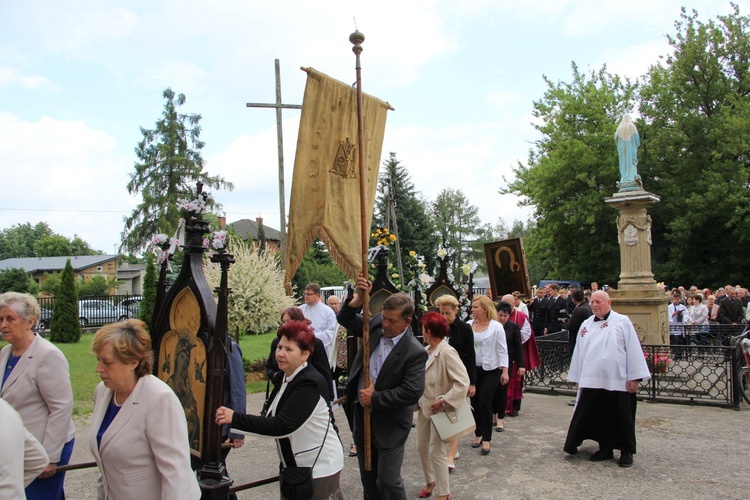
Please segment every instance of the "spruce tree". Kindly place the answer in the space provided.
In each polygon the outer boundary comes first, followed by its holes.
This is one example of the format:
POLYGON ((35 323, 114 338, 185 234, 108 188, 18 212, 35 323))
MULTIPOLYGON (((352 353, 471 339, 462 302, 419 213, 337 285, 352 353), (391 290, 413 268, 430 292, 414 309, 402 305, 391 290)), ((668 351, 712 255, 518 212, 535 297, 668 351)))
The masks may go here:
POLYGON ((150 253, 148 256, 146 269, 143 286, 143 299, 141 305, 140 319, 145 322, 148 330, 150 331, 151 323, 153 318, 155 302, 157 293, 157 284, 156 286, 157 276, 154 260, 154 256, 150 253))
POLYGON ((55 304, 50 324, 50 339, 54 342, 75 343, 80 340, 82 333, 78 312, 78 299, 73 268, 69 259, 66 264, 61 276, 61 283, 58 294, 55 299, 55 304))

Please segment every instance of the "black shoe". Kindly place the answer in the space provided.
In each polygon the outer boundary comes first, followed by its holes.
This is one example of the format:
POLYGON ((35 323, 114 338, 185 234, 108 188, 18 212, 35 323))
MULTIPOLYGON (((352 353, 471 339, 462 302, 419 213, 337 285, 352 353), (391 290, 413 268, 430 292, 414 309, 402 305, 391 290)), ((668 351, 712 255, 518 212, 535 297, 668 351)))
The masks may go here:
POLYGON ((613 451, 608 449, 601 448, 590 457, 590 461, 594 462, 598 462, 613 459, 613 451))
POLYGON ((576 399, 572 400, 567 403, 569 407, 570 406, 575 406, 576 404, 576 400, 574 400, 576 399))
POLYGON ((511 417, 517 417, 519 414, 520 413, 516 410, 514 410, 508 415, 511 417))
POLYGON ((621 467, 627 468, 632 466, 633 464, 633 454, 628 452, 621 452, 620 459, 619 457, 618 465, 621 467))
POLYGON ((564 452, 571 455, 574 455, 578 453, 578 449, 576 448, 564 448, 564 452))

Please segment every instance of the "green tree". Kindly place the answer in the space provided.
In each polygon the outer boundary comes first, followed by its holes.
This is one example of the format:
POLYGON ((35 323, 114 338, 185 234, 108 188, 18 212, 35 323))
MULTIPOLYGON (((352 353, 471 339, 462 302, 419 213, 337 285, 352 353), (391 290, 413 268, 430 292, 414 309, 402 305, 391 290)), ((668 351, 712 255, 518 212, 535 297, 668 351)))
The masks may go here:
POLYGON ((63 236, 54 233, 53 235, 47 236, 36 242, 34 246, 35 255, 41 257, 48 257, 69 256, 74 255, 71 248, 70 240, 63 236))
POLYGON ((315 240, 306 253, 301 262, 300 266, 292 280, 293 287, 300 293, 308 283, 318 283, 321 287, 328 286, 340 286, 347 280, 346 276, 333 261, 328 251, 323 243, 319 240, 315 240))
POLYGON ((605 203, 604 198, 613 194, 619 177, 617 153, 614 143, 614 134, 621 115, 632 108, 636 89, 630 82, 608 72, 605 68, 584 74, 572 62, 572 81, 555 83, 544 77, 548 88, 543 97, 534 103, 535 128, 542 135, 530 152, 527 164, 519 163, 514 169, 515 179, 499 190, 503 194, 515 194, 523 199, 523 205, 534 206, 536 225, 525 243, 528 260, 542 266, 545 278, 593 280, 614 282, 619 274, 619 253, 615 223, 616 210, 605 203))
POLYGON ((153 253, 148 253, 147 262, 143 285, 143 299, 141 305, 140 319, 145 322, 150 332, 151 322, 153 318, 155 304, 157 292, 157 273, 154 261, 154 257, 153 253))
POLYGON ((640 112, 644 121, 638 125, 642 143, 639 168, 649 190, 661 195, 661 202, 650 209, 653 219, 653 253, 654 269, 659 279, 676 285, 696 283, 703 286, 715 286, 744 281, 750 272, 750 262, 740 250, 746 246, 750 237, 750 194, 748 186, 750 167, 750 17, 741 15, 739 7, 733 4, 733 13, 705 22, 700 21, 696 11, 689 13, 683 8, 680 19, 675 22, 675 34, 666 37, 674 52, 665 56, 663 61, 651 67, 642 90, 640 112))
MULTIPOLYGON (((200 125, 201 115, 179 113, 177 108, 186 102, 184 94, 177 95, 168 87, 163 93, 165 104, 161 119, 157 121, 154 130, 140 128, 143 138, 134 150, 139 161, 134 164, 135 170, 131 175, 127 187, 129 194, 141 194, 142 201, 124 221, 125 225, 122 235, 122 249, 136 253, 146 247, 151 237, 157 233, 174 234, 180 215, 178 201, 191 197, 197 181, 203 182, 205 189, 233 189, 233 185, 219 176, 211 176, 203 170, 204 162, 199 151, 205 146, 200 139, 201 129, 200 125)), ((217 209, 221 207, 210 196, 207 204, 217 209)))
POLYGON ((481 221, 478 215, 478 208, 470 204, 468 199, 461 189, 445 188, 438 195, 431 205, 432 219, 436 234, 442 244, 448 251, 453 253, 451 264, 454 276, 459 277, 459 270, 464 262, 470 261, 472 252, 469 243, 474 237, 481 221))
POLYGON ((43 279, 39 288, 39 292, 45 295, 54 297, 57 296, 61 285, 61 273, 44 273, 43 279))
POLYGON ((0 271, 0 293, 8 292, 10 291, 22 293, 30 293, 32 288, 36 288, 32 284, 35 282, 28 276, 24 270, 20 268, 10 268, 5 270, 0 271))
MULTIPOLYGON (((372 230, 388 227, 389 231, 394 232, 393 214, 388 215, 388 197, 386 193, 390 195, 395 211, 395 221, 398 227, 398 236, 401 250, 405 255, 410 251, 414 251, 423 256, 428 269, 433 269, 435 262, 435 254, 437 247, 437 242, 434 236, 432 222, 429 216, 428 204, 421 198, 421 194, 416 190, 406 167, 402 165, 396 157, 396 153, 391 152, 388 159, 382 162, 383 167, 380 171, 372 225, 372 230)), ((391 261, 396 263, 396 257, 392 253, 391 261)))
POLYGON ((70 241, 71 255, 79 256, 90 255, 99 255, 103 253, 102 251, 92 249, 90 245, 85 241, 80 238, 76 233, 70 241))
POLYGON ((114 278, 110 278, 100 275, 96 275, 86 280, 79 280, 77 284, 78 294, 80 298, 101 296, 110 294, 121 282, 114 278))
POLYGON ((38 255, 35 252, 35 243, 54 234, 47 224, 42 221, 33 226, 29 223, 17 224, 3 230, 0 234, 0 260, 11 258, 19 258, 34 257, 38 255))
POLYGON ((69 259, 66 264, 61 276, 61 284, 58 293, 55 298, 55 304, 50 324, 50 338, 53 342, 74 343, 78 342, 81 338, 82 332, 78 314, 78 299, 73 268, 69 259))

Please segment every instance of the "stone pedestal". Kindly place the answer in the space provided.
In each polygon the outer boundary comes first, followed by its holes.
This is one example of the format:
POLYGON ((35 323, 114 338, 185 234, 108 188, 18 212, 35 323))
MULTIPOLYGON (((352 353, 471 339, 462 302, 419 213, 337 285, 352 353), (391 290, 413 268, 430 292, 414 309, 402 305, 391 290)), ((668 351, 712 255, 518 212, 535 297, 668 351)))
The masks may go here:
POLYGON ((667 307, 669 300, 663 290, 657 286, 651 268, 651 218, 647 212, 647 207, 660 201, 660 197, 642 189, 616 192, 612 197, 606 198, 605 202, 616 208, 620 213, 617 220, 618 236, 621 258, 621 272, 617 290, 610 292, 614 309, 618 312, 627 315, 633 323, 643 344, 669 344, 667 307))

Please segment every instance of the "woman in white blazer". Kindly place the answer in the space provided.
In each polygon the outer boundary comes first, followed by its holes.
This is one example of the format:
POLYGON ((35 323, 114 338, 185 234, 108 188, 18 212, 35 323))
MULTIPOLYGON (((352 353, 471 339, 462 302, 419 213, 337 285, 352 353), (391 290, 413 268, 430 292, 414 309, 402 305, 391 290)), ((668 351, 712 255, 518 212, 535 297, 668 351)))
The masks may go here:
POLYGON ((457 410, 466 403, 466 398, 470 382, 467 371, 457 351, 450 346, 446 338, 450 329, 447 320, 437 312, 428 312, 421 319, 428 358, 425 370, 425 389, 417 419, 417 431, 418 449, 426 484, 420 494, 420 498, 428 498, 434 492, 438 500, 446 500, 450 498, 447 453, 450 445, 443 443, 431 420, 431 415, 447 410, 457 410))
MULTIPOLYGON (((271 395, 271 402, 266 416, 247 415, 235 412, 225 407, 220 407, 216 413, 216 422, 221 425, 230 423, 232 428, 247 432, 276 438, 277 448, 281 461, 281 467, 312 467, 314 493, 311 500, 343 498, 340 489, 340 473, 343 467, 343 448, 332 422, 332 413, 323 395, 329 390, 323 377, 308 361, 314 348, 314 333, 306 321, 288 321, 280 327, 277 334, 279 341, 276 353, 276 361, 284 376, 271 395)), ((281 497, 285 498, 283 484, 281 497)))
POLYGON ((0 295, 0 327, 3 339, 9 343, 0 352, 0 368, 3 372, 2 385, 0 396, 12 406, 20 415, 26 428, 45 447, 50 463, 42 472, 25 490, 27 499, 62 499, 65 474, 56 472, 56 467, 68 464, 74 446, 75 428, 72 420, 73 398, 68 362, 62 352, 52 344, 34 333, 41 314, 36 299, 30 295, 13 292, 7 292, 0 295))
POLYGON ((89 445, 100 472, 97 483, 98 498, 119 500, 170 499, 199 499, 201 494, 195 474, 191 469, 190 454, 186 418, 178 398, 169 386, 151 374, 153 362, 150 337, 142 320, 132 320, 106 325, 95 334, 92 347, 98 361, 96 371, 103 381, 95 389, 95 405, 89 437, 89 445))

